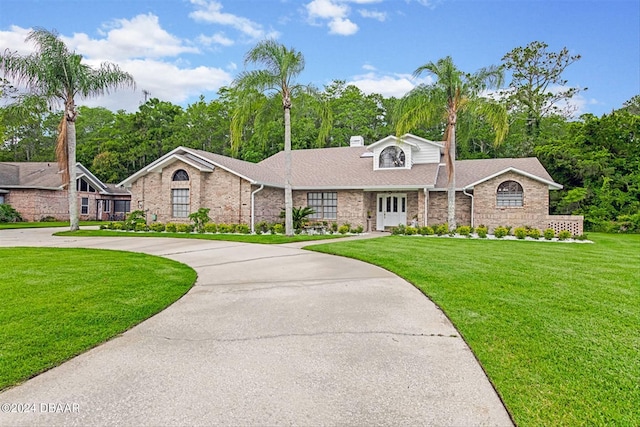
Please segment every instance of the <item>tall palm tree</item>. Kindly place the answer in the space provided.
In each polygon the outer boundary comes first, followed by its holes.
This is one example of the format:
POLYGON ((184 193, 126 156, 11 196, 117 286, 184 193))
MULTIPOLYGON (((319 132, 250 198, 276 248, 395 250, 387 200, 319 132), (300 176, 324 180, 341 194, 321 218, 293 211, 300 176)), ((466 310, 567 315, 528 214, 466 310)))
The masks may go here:
MULTIPOLYGON (((256 90, 260 92, 275 91, 281 96, 284 113, 284 124, 285 128, 284 139, 285 173, 285 231, 287 235, 293 235, 292 203, 291 174, 291 122, 292 92, 300 86, 293 83, 295 79, 303 70, 305 64, 303 55, 299 52, 292 48, 288 48, 272 40, 264 40, 248 51, 245 57, 245 64, 258 64, 265 67, 261 69, 242 72, 236 79, 234 83, 240 90, 249 93, 256 90)), ((232 124, 232 146, 237 148, 241 136, 239 131, 238 124, 241 120, 242 113, 234 114, 234 120, 232 124)), ((240 111, 246 108, 246 104, 239 107, 240 111)))
POLYGON ((64 113, 59 126, 56 148, 56 157, 62 173, 62 183, 67 186, 69 199, 70 230, 78 230, 79 224, 75 164, 76 160, 76 140, 75 121, 77 116, 75 96, 87 97, 101 95, 118 88, 127 86, 136 87, 132 75, 120 70, 116 64, 104 63, 96 70, 82 63, 82 56, 70 51, 55 31, 49 31, 38 27, 27 35, 26 41, 35 43, 35 52, 26 56, 6 51, 0 55, 0 69, 7 77, 12 79, 18 84, 25 84, 30 92, 45 99, 51 106, 62 102, 64 106, 64 113))
POLYGON ((456 228, 455 211, 455 170, 456 148, 456 125, 458 114, 466 110, 485 118, 495 131, 496 137, 494 142, 497 146, 503 141, 508 131, 508 118, 506 109, 501 105, 480 96, 483 91, 500 86, 503 78, 502 70, 497 67, 484 68, 472 74, 462 72, 455 65, 451 57, 447 56, 435 62, 430 62, 419 67, 413 74, 417 77, 426 72, 436 78, 436 82, 430 85, 419 85, 407 94, 397 105, 396 114, 397 119, 396 132, 401 135, 422 124, 433 124, 444 121, 446 125, 444 133, 445 150, 445 161, 448 179, 448 224, 451 230, 456 228))

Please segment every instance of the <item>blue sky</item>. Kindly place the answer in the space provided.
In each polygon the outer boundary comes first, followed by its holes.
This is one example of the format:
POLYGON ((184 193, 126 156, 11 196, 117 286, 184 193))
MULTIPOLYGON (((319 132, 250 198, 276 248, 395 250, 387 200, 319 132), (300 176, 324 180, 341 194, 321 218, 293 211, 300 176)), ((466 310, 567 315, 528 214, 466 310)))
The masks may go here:
POLYGON ((623 102, 640 93, 640 3, 636 0, 489 0, 483 1, 441 0, 63 0, 0 0, 0 48, 28 53, 30 48, 23 40, 33 26, 57 30, 69 47, 83 55, 87 63, 96 65, 104 61, 114 62, 133 75, 137 83, 137 90, 122 90, 101 99, 77 100, 79 104, 135 111, 144 98, 143 89, 159 99, 186 106, 203 94, 207 100, 215 98, 219 87, 230 84, 243 68, 243 55, 261 39, 270 37, 303 53, 307 66, 298 81, 322 87, 337 79, 356 85, 366 92, 400 97, 418 83, 428 81, 412 79, 411 73, 421 65, 450 55, 460 69, 471 72, 493 64, 498 65, 506 52, 536 40, 546 42, 552 52, 567 47, 571 53, 582 55, 582 59, 568 67, 564 75, 568 86, 586 88, 573 102, 578 113, 604 114, 621 107, 623 102))

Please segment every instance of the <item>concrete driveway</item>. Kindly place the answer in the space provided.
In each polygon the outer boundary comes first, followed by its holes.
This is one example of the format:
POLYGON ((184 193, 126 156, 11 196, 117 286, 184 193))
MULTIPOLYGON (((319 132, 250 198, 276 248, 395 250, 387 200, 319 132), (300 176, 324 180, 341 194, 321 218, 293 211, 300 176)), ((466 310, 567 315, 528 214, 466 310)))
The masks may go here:
POLYGON ((512 425, 510 417, 467 345, 441 311, 409 283, 382 269, 362 262, 306 251, 291 245, 262 245, 182 239, 126 238, 83 238, 51 237, 52 230, 0 230, 0 246, 86 247, 142 252, 174 259, 192 266, 199 273, 195 287, 174 305, 118 337, 16 387, 0 393, 0 425, 312 425, 414 425, 447 426, 512 425), (6 412, 20 405, 29 405, 28 413, 6 412))

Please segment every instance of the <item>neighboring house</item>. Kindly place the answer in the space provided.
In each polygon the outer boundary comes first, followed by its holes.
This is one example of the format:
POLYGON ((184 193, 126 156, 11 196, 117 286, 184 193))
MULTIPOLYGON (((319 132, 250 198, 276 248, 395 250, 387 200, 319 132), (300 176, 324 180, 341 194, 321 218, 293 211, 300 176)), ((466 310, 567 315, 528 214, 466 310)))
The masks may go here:
MULTIPOLYGON (((316 211, 311 220, 361 225, 368 230, 383 230, 400 224, 431 225, 444 223, 447 219, 446 169, 442 161, 443 144, 407 134, 399 138, 392 135, 365 147, 362 137, 352 137, 350 147, 298 150, 292 152, 292 184, 294 206, 310 206, 316 211)), ((188 221, 188 215, 202 207, 209 208, 212 221, 218 223, 245 223, 253 226, 260 221, 278 221, 284 202, 284 152, 279 153, 255 164, 200 150, 178 147, 118 184, 130 190, 135 207, 146 210, 150 219, 165 222, 188 221)), ((485 225, 492 229, 500 225, 566 229, 575 234, 582 234, 582 216, 549 216, 549 190, 561 189, 536 158, 464 160, 456 162, 456 218, 459 225, 485 225)))
MULTIPOLYGON (((52 218, 62 221, 69 221, 69 203, 67 190, 61 181, 58 164, 54 162, 0 162, 0 203, 7 203, 17 210, 26 221, 40 221, 45 218, 52 218)), ((104 184, 81 164, 76 164, 79 216, 80 220, 97 220, 122 219, 130 210, 130 204, 131 196, 129 192, 112 184, 104 184)))

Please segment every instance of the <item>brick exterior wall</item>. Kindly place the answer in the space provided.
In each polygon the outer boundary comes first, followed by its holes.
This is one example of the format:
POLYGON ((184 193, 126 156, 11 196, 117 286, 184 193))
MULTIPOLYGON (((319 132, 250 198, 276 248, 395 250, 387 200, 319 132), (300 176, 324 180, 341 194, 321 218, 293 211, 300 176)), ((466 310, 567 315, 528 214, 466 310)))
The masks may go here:
POLYGON ((543 230, 548 227, 549 207, 548 185, 513 172, 506 173, 477 185, 474 190, 474 204, 475 226, 486 225, 490 231, 501 225, 514 227, 529 226, 543 230), (505 181, 511 180, 517 182, 523 187, 523 207, 497 207, 496 195, 498 186, 505 181))
MULTIPOLYGON (((427 225, 433 226, 446 223, 448 220, 448 197, 446 191, 430 191, 428 196, 427 219, 427 225)), ((471 198, 460 192, 456 192, 455 205, 455 215, 457 226, 467 225, 471 225, 471 198)))
POLYGON ((133 183, 131 189, 132 197, 131 210, 142 209, 149 215, 156 215, 157 221, 165 223, 170 222, 190 222, 189 218, 179 218, 173 217, 172 190, 182 188, 189 189, 189 213, 195 212, 201 207, 210 209, 209 215, 213 223, 250 223, 250 199, 252 187, 249 182, 220 168, 215 168, 213 172, 202 172, 182 162, 175 162, 163 169, 161 173, 150 173, 140 178, 133 183), (189 181, 172 181, 173 175, 179 169, 185 170, 189 176, 189 181))
MULTIPOLYGON (((268 187, 264 187, 260 192, 256 193, 255 198, 255 209, 256 223, 263 221, 270 223, 280 222, 284 221, 280 218, 280 214, 285 205, 284 196, 284 189, 268 187)), ((252 192, 261 187, 254 186, 252 192)), ((306 206, 306 202, 303 206, 306 206)))
MULTIPOLYGON (((58 221, 69 221, 68 194, 66 190, 21 189, 11 189, 8 194, 5 194, 5 203, 9 204, 20 213, 25 221, 34 222, 39 222, 44 218, 51 217, 58 221)), ((82 192, 78 191, 78 212, 80 221, 84 221, 109 218, 97 218, 97 199, 122 200, 128 200, 130 196, 117 196, 103 195, 98 193, 82 192), (87 214, 81 214, 82 198, 88 198, 88 210, 87 214)), ((113 210, 113 200, 111 204, 113 210)))

